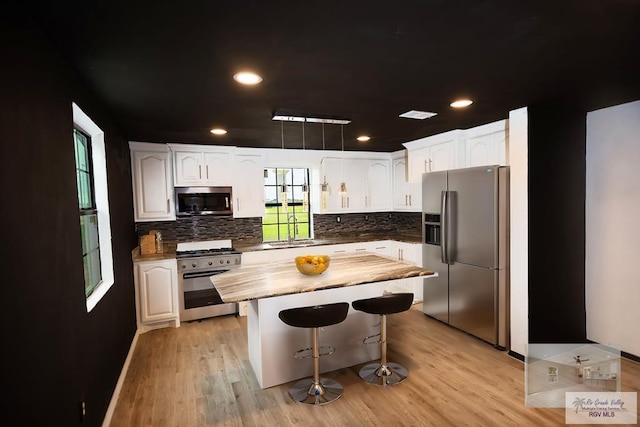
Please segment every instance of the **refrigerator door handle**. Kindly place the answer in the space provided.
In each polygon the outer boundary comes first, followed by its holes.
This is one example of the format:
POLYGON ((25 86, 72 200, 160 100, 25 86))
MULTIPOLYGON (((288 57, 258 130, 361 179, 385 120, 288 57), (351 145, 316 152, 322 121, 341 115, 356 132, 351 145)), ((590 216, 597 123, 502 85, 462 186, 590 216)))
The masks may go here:
POLYGON ((448 253, 448 226, 447 211, 448 191, 441 191, 441 245, 441 255, 442 263, 449 264, 448 253))

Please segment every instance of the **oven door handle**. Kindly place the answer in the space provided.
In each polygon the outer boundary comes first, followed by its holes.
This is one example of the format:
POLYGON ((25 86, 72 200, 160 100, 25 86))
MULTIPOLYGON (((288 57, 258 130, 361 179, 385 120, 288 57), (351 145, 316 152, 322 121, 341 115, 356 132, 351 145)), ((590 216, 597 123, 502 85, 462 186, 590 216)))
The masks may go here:
POLYGON ((217 271, 209 271, 203 272, 187 273, 183 273, 183 279, 206 277, 212 276, 223 273, 228 270, 221 270, 217 271))

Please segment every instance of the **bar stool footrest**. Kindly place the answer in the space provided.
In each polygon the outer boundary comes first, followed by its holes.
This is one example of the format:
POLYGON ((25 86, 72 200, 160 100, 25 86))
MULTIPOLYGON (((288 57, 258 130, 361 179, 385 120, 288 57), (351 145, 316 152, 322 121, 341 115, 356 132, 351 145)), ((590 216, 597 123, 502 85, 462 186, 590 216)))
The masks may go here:
MULTIPOLYGON (((292 356, 297 359, 304 359, 308 358, 313 357, 312 351, 313 349, 312 347, 308 347, 297 351, 292 356), (300 355, 306 352, 310 352, 311 354, 300 355)), ((318 348, 319 352, 319 357, 333 354, 335 351, 335 347, 331 346, 321 346, 318 348)))

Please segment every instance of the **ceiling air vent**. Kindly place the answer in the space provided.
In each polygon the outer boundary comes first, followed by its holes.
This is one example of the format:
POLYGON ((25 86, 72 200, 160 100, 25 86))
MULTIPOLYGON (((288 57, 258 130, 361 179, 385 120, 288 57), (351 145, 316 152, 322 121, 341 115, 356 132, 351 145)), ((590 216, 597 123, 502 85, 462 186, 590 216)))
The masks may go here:
POLYGON ((421 120, 433 117, 433 116, 437 115, 437 113, 429 112, 414 110, 410 110, 410 111, 400 114, 399 117, 406 118, 416 119, 421 120))

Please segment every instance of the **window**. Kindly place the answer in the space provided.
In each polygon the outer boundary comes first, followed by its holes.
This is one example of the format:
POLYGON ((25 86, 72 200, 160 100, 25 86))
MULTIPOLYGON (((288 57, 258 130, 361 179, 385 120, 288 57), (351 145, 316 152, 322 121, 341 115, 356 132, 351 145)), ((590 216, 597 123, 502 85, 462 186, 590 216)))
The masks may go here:
POLYGON ((94 194, 94 184, 91 149, 91 137, 75 127, 73 131, 76 165, 76 172, 82 242, 82 254, 85 284, 85 296, 89 297, 102 280, 100 265, 100 253, 97 211, 94 194))
POLYGON ((275 241, 286 240, 290 237, 294 239, 307 239, 311 237, 310 206, 304 206, 303 199, 303 189, 309 182, 309 170, 302 168, 266 168, 265 173, 265 214, 262 221, 263 241, 275 241), (282 187, 286 183, 287 197, 285 206, 283 206, 283 196, 282 187))
POLYGON ((74 102, 72 106, 74 127, 73 136, 73 145, 75 149, 77 186, 82 244, 82 259, 84 270, 84 283, 87 311, 91 311, 114 283, 109 206, 108 205, 108 195, 104 133, 74 102))

